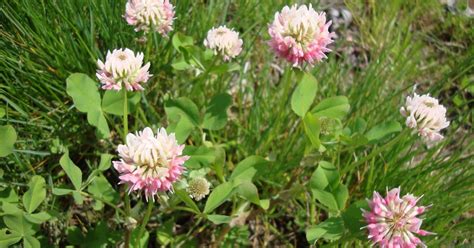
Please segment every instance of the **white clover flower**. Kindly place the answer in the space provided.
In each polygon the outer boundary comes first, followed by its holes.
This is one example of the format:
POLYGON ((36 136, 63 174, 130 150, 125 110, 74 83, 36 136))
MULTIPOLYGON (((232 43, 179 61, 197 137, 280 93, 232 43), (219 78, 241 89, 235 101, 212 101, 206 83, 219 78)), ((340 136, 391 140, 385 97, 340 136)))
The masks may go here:
POLYGON ((420 96, 415 93, 413 97, 407 96, 405 107, 401 107, 400 112, 403 116, 407 117, 406 124, 409 128, 416 129, 426 143, 432 143, 440 140, 444 137, 440 133, 441 130, 449 126, 449 122, 446 118, 446 108, 442 105, 440 105, 437 99, 429 96, 429 94, 420 96))
POLYGON ((142 84, 146 83, 151 76, 148 71, 150 63, 145 64, 142 68, 144 56, 142 52, 135 55, 133 51, 127 48, 123 49, 115 49, 112 53, 108 50, 105 63, 100 60, 97 61, 98 68, 96 75, 102 84, 102 88, 108 90, 115 90, 119 91, 122 87, 122 84, 125 85, 126 89, 130 91, 137 90, 143 90, 142 84))
POLYGON ((154 196, 159 192, 164 192, 172 189, 172 184, 179 180, 184 170, 184 164, 189 158, 189 156, 183 156, 182 153, 185 145, 179 145, 175 137, 174 133, 168 135, 164 128, 160 128, 155 136, 152 129, 147 127, 142 131, 140 131, 135 134, 129 133, 126 138, 126 144, 119 145, 117 149, 120 157, 120 161, 113 161, 114 167, 120 174, 119 178, 121 183, 126 184, 130 187, 128 192, 136 191, 140 191, 144 193, 147 200, 151 197, 154 201, 154 196))
POLYGON ((167 0, 128 0, 126 6, 125 18, 128 24, 135 26, 135 31, 140 31, 149 32, 150 30, 154 30, 164 36, 173 29, 172 27, 175 13, 174 12, 174 6, 167 0))
POLYGON ((243 42, 242 39, 239 39, 239 33, 230 29, 225 26, 220 26, 220 27, 209 30, 207 34, 207 38, 204 41, 204 45, 208 48, 214 51, 214 54, 220 54, 223 58, 225 62, 239 55, 242 50, 242 46, 243 42))
POLYGON ((327 57, 325 53, 330 52, 328 45, 332 43, 336 33, 328 31, 332 21, 326 22, 326 14, 323 12, 317 12, 313 9, 311 4, 307 5, 295 5, 291 7, 285 6, 281 11, 276 13, 273 21, 270 25, 268 31, 271 37, 269 44, 277 55, 285 59, 296 67, 301 65, 305 62, 311 65, 321 61, 327 57))
POLYGON ((191 198, 193 198, 198 201, 204 198, 205 196, 209 194, 210 190, 209 189, 211 184, 204 178, 202 177, 196 177, 189 182, 188 186, 187 191, 190 195, 191 198))

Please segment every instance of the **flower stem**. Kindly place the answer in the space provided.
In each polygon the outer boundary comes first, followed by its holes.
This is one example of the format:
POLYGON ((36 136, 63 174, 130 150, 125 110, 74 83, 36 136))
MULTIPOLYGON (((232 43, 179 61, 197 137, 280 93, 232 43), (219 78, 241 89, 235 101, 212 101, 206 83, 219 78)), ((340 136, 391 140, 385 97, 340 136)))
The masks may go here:
POLYGON ((126 137, 128 133, 128 102, 127 91, 125 87, 122 88, 123 94, 123 103, 124 101, 123 108, 123 141, 126 142, 126 137))
MULTIPOLYGON (((124 84, 122 88, 123 94, 123 103, 124 101, 123 108, 123 139, 124 145, 126 142, 126 137, 128 133, 128 103, 127 90, 124 84)), ((125 213, 125 217, 127 220, 130 216, 131 207, 130 200, 129 196, 127 192, 127 186, 125 186, 124 189, 124 197, 125 213)), ((128 228, 125 231, 125 235, 124 239, 125 243, 125 248, 129 248, 130 234, 130 229, 129 231, 128 228)))
MULTIPOLYGON (((126 143, 126 139, 128 132, 128 102, 127 91, 125 87, 122 88, 123 92, 123 103, 124 101, 123 110, 123 141, 125 145, 126 143)), ((127 193, 127 189, 125 189, 125 212, 127 215, 127 219, 130 215, 130 210, 131 208, 130 203, 130 199, 128 194, 127 193)))
POLYGON ((138 231, 138 235, 136 237, 136 246, 139 247, 141 238, 143 235, 146 228, 146 226, 150 218, 153 207, 153 201, 149 201, 145 215, 141 224, 138 231))

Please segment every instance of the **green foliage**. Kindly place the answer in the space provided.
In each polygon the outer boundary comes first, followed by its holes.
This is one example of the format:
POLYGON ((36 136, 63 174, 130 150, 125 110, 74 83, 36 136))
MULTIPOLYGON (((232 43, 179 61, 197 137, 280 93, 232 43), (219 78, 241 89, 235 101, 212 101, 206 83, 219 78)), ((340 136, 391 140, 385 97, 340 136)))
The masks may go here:
POLYGON ((291 107, 294 112, 300 117, 304 117, 306 113, 309 109, 313 102, 316 96, 317 89, 318 83, 316 79, 311 74, 307 73, 303 73, 299 72, 298 74, 303 74, 298 76, 300 79, 298 84, 296 88, 291 97, 291 107))
POLYGON ((214 188, 212 192, 209 196, 206 202, 205 208, 204 209, 204 213, 209 213, 211 212, 218 207, 225 201, 230 198, 236 186, 234 183, 230 182, 226 182, 221 184, 214 188))
POLYGON ((44 200, 46 196, 45 181, 41 176, 33 176, 30 181, 28 185, 29 187, 28 191, 24 194, 22 199, 23 201, 24 207, 29 214, 33 213, 36 209, 44 200))
POLYGON ((168 132, 175 132, 178 142, 182 142, 186 140, 189 135, 194 128, 199 126, 201 122, 200 114, 198 108, 190 99, 183 97, 173 100, 169 100, 165 102, 165 109, 167 117, 170 123, 168 127, 168 132))
POLYGON ((320 135, 321 124, 320 123, 319 119, 311 114, 312 113, 307 113, 303 120, 305 132, 311 143, 314 148, 319 148, 321 144, 319 135, 320 135))
POLYGON ((91 78, 84 74, 79 73, 75 73, 67 78, 67 91, 68 95, 72 97, 76 108, 83 113, 87 113, 87 119, 90 124, 98 128, 98 130, 100 133, 101 137, 106 138, 110 135, 110 131, 108 126, 107 121, 104 116, 101 106, 101 96, 100 96, 97 83, 92 80, 91 78))
POLYGON ((227 113, 227 108, 231 105, 232 99, 230 95, 223 93, 224 94, 219 94, 213 97, 210 102, 206 110, 204 117, 203 124, 203 128, 211 130, 218 130, 224 128, 228 118, 227 113))
POLYGON ((190 156, 190 159, 186 162, 186 166, 189 168, 194 169, 198 169, 202 167, 210 166, 215 161, 216 157, 216 150, 206 147, 199 147, 187 146, 186 148, 185 146, 184 154, 190 156))
POLYGON ((73 185, 76 190, 80 190, 81 189, 82 179, 82 172, 79 167, 78 167, 73 163, 69 157, 69 152, 66 152, 61 158, 59 163, 66 174, 71 181, 73 185))
POLYGON ((341 120, 346 116, 350 109, 349 101, 348 101, 347 97, 343 96, 337 96, 333 97, 330 97, 323 100, 316 105, 311 111, 315 116, 322 116, 332 118, 336 118, 341 120))
POLYGON ((8 125, 4 126, 0 126, 0 137, 2 141, 0 144, 0 157, 4 157, 12 153, 14 148, 14 145, 17 139, 17 135, 15 130, 11 125, 8 125))
POLYGON ((402 129, 401 125, 398 122, 394 121, 390 121, 379 124, 368 131, 365 135, 369 142, 374 141, 380 140, 388 135, 392 133, 400 132, 402 129))
POLYGON ((231 174, 229 179, 232 180, 249 180, 251 181, 256 175, 260 176, 265 174, 268 170, 269 165, 269 161, 259 156, 251 156, 247 158, 238 163, 238 164, 231 174))
POLYGON ((347 200, 349 196, 347 186, 340 183, 339 173, 335 166, 328 162, 321 161, 311 177, 310 184, 311 189, 315 198, 325 206, 332 212, 338 212, 344 209, 347 200))
MULTIPOLYGON (((108 90, 104 93, 102 101, 102 110, 107 113, 116 115, 123 116, 124 112, 124 102, 123 89, 120 91, 108 90)), ((128 108, 129 113, 133 113, 141 97, 140 93, 136 92, 127 92, 128 104, 128 108)))
POLYGON ((217 225, 221 224, 225 224, 229 223, 232 219, 230 216, 222 215, 207 215, 208 220, 217 225))
POLYGON ((306 230, 306 237, 309 243, 315 243, 318 239, 322 238, 328 240, 336 240, 342 237, 342 235, 344 231, 344 224, 341 218, 339 217, 334 217, 326 220, 320 224, 317 225, 306 230))

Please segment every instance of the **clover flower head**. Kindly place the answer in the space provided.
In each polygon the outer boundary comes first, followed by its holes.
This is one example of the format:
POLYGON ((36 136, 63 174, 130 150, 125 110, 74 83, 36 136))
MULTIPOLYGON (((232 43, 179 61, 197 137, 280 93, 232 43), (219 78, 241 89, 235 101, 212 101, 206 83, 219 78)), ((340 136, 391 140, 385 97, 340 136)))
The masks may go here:
POLYGON ((378 192, 374 192, 372 200, 368 200, 370 211, 362 209, 364 217, 368 225, 366 227, 369 233, 368 238, 376 245, 383 248, 395 247, 406 248, 414 248, 418 246, 427 247, 416 235, 425 236, 433 233, 420 229, 422 222, 417 216, 425 212, 427 207, 423 206, 417 206, 417 203, 421 197, 416 197, 410 194, 408 194, 400 198, 400 188, 395 188, 389 191, 387 189, 387 194, 385 198, 381 196, 378 192))
POLYGON ((318 13, 313 9, 311 3, 309 6, 303 5, 298 6, 296 4, 291 7, 285 6, 281 12, 277 12, 273 21, 270 25, 268 31, 271 37, 269 44, 277 55, 285 59, 296 67, 302 66, 305 62, 311 65, 322 60, 327 57, 325 53, 332 51, 327 46, 332 43, 335 33, 328 31, 332 21, 326 22, 326 14, 323 12, 318 13))
POLYGON ((400 111, 403 116, 406 117, 406 124, 409 128, 416 129, 425 142, 429 144, 439 141, 444 138, 440 133, 441 130, 449 126, 449 122, 446 118, 446 108, 439 103, 437 99, 432 97, 428 94, 419 96, 415 93, 413 97, 409 96, 407 97, 405 106, 401 107, 400 111))
POLYGON ((204 198, 205 196, 209 194, 210 190, 209 191, 210 185, 210 184, 205 178, 201 177, 196 177, 191 180, 188 185, 187 191, 190 195, 191 198, 193 198, 198 201, 204 198))
POLYGON ((119 173, 120 183, 129 185, 129 192, 138 191, 144 192, 147 202, 150 197, 154 201, 154 196, 159 192, 164 192, 172 190, 172 184, 180 179, 181 175, 185 169, 183 165, 189 158, 189 156, 182 156, 184 145, 179 145, 173 133, 168 135, 164 128, 160 128, 155 136, 152 129, 147 127, 142 131, 140 131, 135 134, 129 133, 126 138, 126 144, 119 145, 117 149, 120 157, 120 161, 113 161, 114 167, 119 173))
POLYGON ((135 31, 140 31, 149 32, 150 30, 155 31, 165 36, 173 29, 172 27, 175 13, 174 10, 174 6, 167 0, 128 0, 126 4, 126 9, 124 17, 129 25, 135 26, 135 31))
POLYGON ((149 72, 150 62, 142 66, 144 57, 143 53, 138 53, 135 55, 133 51, 127 48, 124 49, 116 49, 112 52, 108 51, 104 62, 99 59, 97 62, 98 69, 96 75, 102 84, 102 88, 108 90, 121 90, 123 85, 124 85, 126 89, 130 91, 139 90, 143 90, 142 84, 145 84, 152 75, 149 72))
POLYGON ((209 48, 209 49, 213 50, 214 54, 218 54, 222 56, 225 62, 239 55, 242 50, 242 46, 243 42, 239 37, 239 33, 235 31, 224 26, 219 26, 221 27, 213 28, 207 32, 207 36, 204 42, 205 47, 209 48))

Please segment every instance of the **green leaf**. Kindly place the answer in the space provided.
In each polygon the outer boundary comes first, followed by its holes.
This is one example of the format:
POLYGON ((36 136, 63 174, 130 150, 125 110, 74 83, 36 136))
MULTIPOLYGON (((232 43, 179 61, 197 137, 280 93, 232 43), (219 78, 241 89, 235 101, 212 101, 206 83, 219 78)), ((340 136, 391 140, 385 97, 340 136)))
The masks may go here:
POLYGON ((348 187, 342 184, 339 184, 339 185, 333 192, 334 195, 338 206, 338 209, 341 210, 345 208, 345 205, 349 197, 348 187))
POLYGON ((81 189, 82 177, 82 172, 79 167, 78 167, 73 163, 69 157, 69 153, 70 152, 66 151, 60 160, 60 164, 63 169, 66 173, 66 174, 69 178, 73 184, 73 185, 76 190, 80 190, 81 189))
POLYGON ((191 36, 187 36, 181 33, 176 33, 173 35, 172 42, 172 43, 175 49, 179 51, 180 51, 180 47, 191 46, 193 45, 193 39, 191 36))
POLYGON ((329 208, 331 210, 335 211, 339 210, 338 204, 336 199, 334 195, 332 193, 322 190, 317 189, 313 189, 313 193, 315 198, 322 204, 329 208))
POLYGON ((24 216, 22 212, 18 212, 15 214, 11 214, 5 215, 3 216, 3 220, 6 226, 11 230, 23 236, 33 235, 35 232, 33 224, 28 221, 24 216))
POLYGON ((235 63, 226 63, 215 66, 215 64, 209 71, 210 73, 221 74, 229 72, 236 71, 240 70, 240 65, 235 63))
POLYGON ((6 228, 0 230, 0 247, 9 247, 14 244, 20 241, 22 237, 20 233, 14 232, 7 233, 7 231, 8 229, 4 229, 6 228))
POLYGON ((99 112, 95 111, 93 112, 88 112, 87 115, 88 122, 92 125, 97 127, 101 138, 109 138, 110 134, 110 131, 108 126, 107 121, 104 116, 102 112, 99 112))
MULTIPOLYGON (((119 199, 119 195, 110 184, 104 176, 101 175, 96 177, 88 187, 87 189, 89 193, 98 198, 113 203, 118 203, 119 199)), ((100 205, 95 208, 95 210, 99 210, 102 209, 103 205, 100 205)))
POLYGON ((224 215, 220 215, 217 214, 213 215, 207 215, 208 220, 209 220, 213 223, 217 225, 222 224, 229 224, 232 219, 232 217, 224 215))
POLYGON ((237 187, 237 194, 247 200, 257 205, 260 205, 260 201, 257 188, 252 182, 248 181, 242 181, 237 187))
POLYGON ((190 156, 189 160, 186 161, 185 165, 187 168, 194 169, 198 169, 202 167, 207 167, 214 163, 216 158, 216 152, 214 149, 206 147, 201 146, 201 147, 190 146, 186 146, 183 152, 186 155, 190 156))
POLYGON ((2 202, 1 207, 4 215, 14 215, 24 212, 18 208, 16 203, 14 203, 2 202))
POLYGON ((37 224, 41 224, 47 221, 53 217, 48 213, 46 212, 39 212, 41 213, 29 214, 25 213, 24 216, 29 222, 37 224))
MULTIPOLYGON (((81 247, 110 247, 117 243, 117 242, 119 238, 118 233, 114 232, 108 228, 106 222, 99 222, 94 228, 90 228, 86 236, 83 240, 81 244, 81 247)), ((135 229, 136 230, 139 228, 135 229)), ((133 232, 132 235, 133 237, 133 232)))
POLYGON ((398 122, 394 121, 387 121, 375 126, 366 133, 365 136, 369 141, 370 142, 380 140, 388 135, 396 132, 400 132, 402 129, 401 125, 398 122))
POLYGON ((199 111, 196 105, 190 99, 183 97, 172 100, 167 100, 165 103, 165 110, 169 124, 167 131, 170 132, 175 132, 177 140, 181 143, 185 141, 191 132, 194 127, 200 126, 201 121, 199 111))
POLYGON ((113 157, 113 155, 109 154, 101 154, 100 162, 98 168, 99 171, 105 171, 109 169, 111 165, 111 160, 113 157))
POLYGON ((53 188, 52 191, 53 194, 56 195, 60 196, 69 194, 75 191, 71 189, 59 188, 53 188))
POLYGON ((80 229, 76 226, 68 226, 67 229, 67 240, 70 244, 78 246, 81 245, 85 238, 80 229))
POLYGON ((307 229, 306 230, 306 235, 307 241, 311 244, 313 244, 318 240, 324 236, 327 232, 327 230, 320 228, 316 226, 317 227, 311 227, 307 229))
POLYGON ((212 98, 207 108, 204 118, 203 124, 203 128, 211 130, 217 130, 222 129, 225 125, 227 121, 227 108, 231 105, 232 101, 232 97, 226 93, 222 93, 217 95, 212 98))
POLYGON ((252 180, 256 173, 257 172, 259 172, 259 174, 263 174, 265 170, 267 170, 270 162, 267 160, 259 156, 251 156, 246 158, 240 162, 239 163, 233 171, 230 177, 230 180, 240 179, 243 180, 252 180))
POLYGON ((23 242, 24 248, 40 248, 41 246, 39 240, 32 236, 25 236, 23 240, 23 242))
POLYGON ((17 194, 16 193, 12 188, 8 187, 0 191, 0 202, 15 203, 17 203, 19 199, 17 194))
POLYGON ((144 248, 148 247, 149 234, 148 231, 145 230, 142 237, 138 237, 139 228, 137 228, 133 230, 131 234, 131 239, 130 248, 144 248), (137 247, 137 239, 139 239, 139 244, 137 247))
POLYGON ((4 126, 0 126, 0 141, 1 139, 0 146, 0 157, 5 157, 13 152, 14 146, 15 143, 17 139, 17 135, 15 129, 10 125, 6 125, 4 126))
POLYGON ((86 75, 79 73, 75 73, 70 75, 67 79, 67 94, 73 98, 74 104, 79 111, 82 112, 87 113, 87 119, 90 124, 98 128, 101 137, 106 138, 110 137, 110 131, 106 120, 103 114, 101 106, 101 99, 96 82, 86 75))
POLYGON ((185 70, 192 68, 192 65, 188 64, 184 59, 182 56, 177 60, 176 60, 171 64, 172 68, 178 71, 185 70))
POLYGON ((38 206, 42 203, 46 196, 46 191, 45 187, 46 183, 44 178, 38 175, 34 175, 36 176, 33 176, 28 184, 29 188, 27 192, 23 195, 23 204, 26 211, 31 214, 35 211, 38 206))
POLYGON ((6 112, 4 108, 0 107, 0 118, 3 118, 5 116, 6 112))
POLYGON ((363 118, 357 117, 355 121, 353 131, 354 133, 358 133, 363 134, 365 131, 367 127, 367 123, 363 118))
POLYGON ((350 109, 349 101, 348 101, 347 97, 343 96, 335 96, 323 100, 319 103, 317 104, 315 108, 313 108, 311 112, 316 116, 322 116, 326 117, 339 119, 342 120, 349 111, 350 109))
POLYGON ((305 116, 303 121, 304 125, 304 128, 305 132, 311 143, 314 148, 317 149, 320 147, 321 143, 319 138, 320 132, 320 128, 321 128, 319 119, 308 112, 305 116))
POLYGON ((72 195, 76 204, 81 205, 83 204, 84 198, 81 194, 82 193, 78 190, 72 192, 72 195))
POLYGON ((234 184, 230 182, 226 182, 221 184, 214 188, 214 189, 209 196, 206 202, 205 208, 204 209, 204 213, 208 213, 212 212, 215 208, 219 207, 223 202, 230 198, 234 190, 234 184))
POLYGON ((368 205, 367 201, 363 200, 359 200, 351 204, 347 209, 342 215, 343 221, 344 219, 344 224, 346 228, 350 233, 358 238, 364 238, 365 240, 365 232, 361 231, 361 228, 366 225, 367 225, 364 221, 362 214, 361 209, 367 209, 368 205))
POLYGON ((328 186, 333 189, 335 189, 339 183, 339 173, 336 168, 335 166, 330 163, 325 161, 321 161, 318 166, 316 170, 314 172, 310 180, 310 185, 312 189, 314 189, 325 190, 328 186))
POLYGON ((193 102, 189 99, 185 97, 182 97, 172 100, 171 99, 166 101, 165 104, 165 110, 168 116, 168 118, 173 118, 179 115, 184 116, 192 122, 195 126, 199 126, 200 124, 200 116, 199 111, 197 107, 194 102, 193 102))
POLYGON ((184 116, 177 116, 173 121, 172 123, 171 121, 169 126, 168 124, 167 131, 169 133, 174 133, 178 143, 184 143, 191 133, 195 126, 189 119, 184 116))
POLYGON ((216 146, 214 147, 215 151, 215 159, 213 163, 212 169, 215 173, 218 179, 219 178, 224 178, 224 169, 226 161, 226 156, 225 149, 219 146, 216 146))
MULTIPOLYGON (((124 106, 123 95, 123 88, 121 91, 109 90, 105 91, 102 102, 102 110, 107 113, 116 115, 121 116, 123 115, 124 106)), ((127 92, 128 104, 128 109, 129 113, 133 113, 141 97, 141 92, 127 92)))
POLYGON ((311 227, 306 230, 306 237, 308 241, 312 244, 321 238, 331 241, 338 240, 342 235, 344 231, 344 224, 342 218, 338 217, 334 217, 326 220, 317 226, 311 227))
POLYGON ((300 81, 292 95, 291 100, 291 107, 294 112, 300 117, 304 117, 313 102, 316 95, 317 90, 318 86, 317 81, 311 74, 307 73, 303 73, 300 81))
POLYGON ((100 110, 101 97, 100 96, 97 83, 85 74, 79 73, 73 73, 66 79, 67 83, 67 91, 68 95, 72 97, 74 101, 75 106, 79 111, 84 112, 90 112, 96 110, 100 110))
POLYGON ((162 247, 168 247, 169 244, 175 240, 176 240, 176 238, 174 230, 175 224, 175 220, 174 218, 170 218, 169 220, 157 227, 156 234, 156 239, 161 246, 162 247))
POLYGON ((260 207, 262 207, 262 209, 267 210, 269 208, 270 204, 270 199, 261 199, 260 202, 260 207))
POLYGON ((197 212, 195 213, 197 214, 201 212, 199 208, 193 200, 191 199, 186 191, 178 189, 177 190, 176 188, 175 193, 187 206, 197 212))

